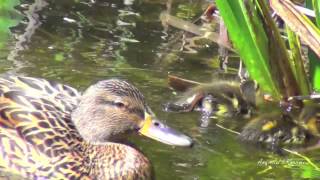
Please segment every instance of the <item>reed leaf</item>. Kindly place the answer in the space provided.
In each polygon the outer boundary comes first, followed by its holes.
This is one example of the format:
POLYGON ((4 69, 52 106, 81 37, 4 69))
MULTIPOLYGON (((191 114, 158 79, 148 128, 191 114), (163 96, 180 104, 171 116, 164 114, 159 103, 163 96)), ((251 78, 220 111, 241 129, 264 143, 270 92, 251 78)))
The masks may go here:
POLYGON ((310 94, 310 84, 305 71, 303 62, 301 46, 299 37, 291 30, 287 27, 287 32, 290 50, 291 50, 291 59, 290 64, 297 82, 299 85, 302 95, 306 95, 310 94))
POLYGON ((314 10, 316 15, 316 20, 318 28, 320 27, 320 1, 318 0, 314 0, 312 1, 314 10))
POLYGON ((264 32, 264 28, 259 18, 258 14, 256 10, 254 10, 254 5, 252 0, 247 1, 248 4, 250 4, 250 9, 247 8, 242 0, 216 0, 217 5, 220 13, 228 30, 230 38, 235 48, 244 62, 249 72, 250 76, 258 82, 263 90, 272 94, 276 98, 280 98, 280 93, 279 89, 277 85, 273 80, 271 72, 269 63, 268 44, 268 38, 264 32))
POLYGON ((319 58, 320 56, 320 31, 311 21, 311 20, 297 10, 297 9, 291 1, 287 0, 270 0, 270 4, 273 9, 297 35, 316 53, 319 58))
MULTIPOLYGON (((294 71, 290 65, 291 60, 289 56, 284 42, 276 25, 270 15, 270 10, 266 4, 264 0, 256 0, 261 14, 261 22, 263 23, 265 32, 268 37, 268 42, 269 64, 270 62, 272 76, 274 81, 277 82, 280 89, 281 95, 286 98, 286 97, 295 96, 301 94, 302 87, 299 87, 294 75, 293 72, 294 71)), ((301 102, 296 101, 300 105, 302 105, 301 102)))
MULTIPOLYGON (((311 55, 308 57, 312 59, 309 61, 313 61, 310 63, 313 67, 311 68, 313 68, 312 81, 313 86, 315 90, 319 92, 320 90, 320 58, 315 56, 315 55, 312 51, 312 55, 311 55)), ((318 0, 313 0, 313 5, 316 16, 316 23, 318 28, 320 28, 320 1, 318 0)))
POLYGON ((286 47, 276 26, 270 15, 270 11, 264 0, 249 0, 245 1, 239 0, 216 0, 220 13, 227 27, 231 39, 235 48, 244 62, 252 78, 258 81, 264 91, 271 93, 278 100, 283 97, 288 97, 301 94, 301 87, 299 87, 290 64, 290 59, 286 47))
MULTIPOLYGON (((310 77, 312 86, 314 91, 320 92, 320 58, 311 50, 309 50, 308 55, 308 57, 310 62, 309 67, 310 65, 310 77)), ((319 29, 320 27, 320 1, 318 0, 307 0, 306 2, 307 8, 312 9, 315 11, 316 19, 316 24, 319 29)))

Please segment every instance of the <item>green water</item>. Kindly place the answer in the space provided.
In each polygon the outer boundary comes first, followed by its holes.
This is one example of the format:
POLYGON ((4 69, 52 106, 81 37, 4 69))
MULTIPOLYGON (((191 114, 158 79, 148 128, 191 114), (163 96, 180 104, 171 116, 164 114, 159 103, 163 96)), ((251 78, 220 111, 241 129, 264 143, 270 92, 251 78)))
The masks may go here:
MULTIPOLYGON (((22 1, 18 9, 24 19, 17 27, 11 29, 12 33, 2 44, 0 51, 0 73, 11 72, 29 76, 42 77, 69 84, 81 90, 98 80, 116 77, 128 80, 137 86, 144 94, 149 104, 158 117, 171 126, 191 136, 195 140, 194 148, 178 148, 165 145, 152 140, 137 136, 131 139, 148 157, 153 163, 157 179, 161 180, 182 179, 190 180, 205 179, 299 179, 303 177, 312 177, 318 173, 301 158, 293 155, 280 156, 239 142, 236 135, 216 126, 214 120, 207 129, 200 129, 198 125, 198 113, 179 114, 162 112, 161 108, 162 104, 175 97, 174 93, 168 87, 166 78, 169 73, 200 81, 209 81, 216 70, 208 65, 218 63, 213 59, 217 52, 217 48, 211 45, 209 49, 202 49, 198 54, 176 53, 172 50, 180 48, 168 44, 179 33, 177 29, 170 28, 166 31, 159 19, 160 13, 166 9, 166 1, 133 0, 121 1, 117 0, 92 2, 83 0, 54 0, 38 12, 27 11, 33 1, 22 1), (35 23, 28 28, 28 15, 39 15, 40 24, 35 23), (296 166, 289 166, 295 162, 302 163, 296 166)), ((201 14, 201 1, 180 0, 178 1, 172 0, 172 12, 191 19, 201 14), (188 7, 194 7, 195 11, 188 11, 188 7)), ((317 163, 319 153, 313 152, 305 154, 317 163)), ((232 118, 227 124, 234 126, 244 121, 232 118)))

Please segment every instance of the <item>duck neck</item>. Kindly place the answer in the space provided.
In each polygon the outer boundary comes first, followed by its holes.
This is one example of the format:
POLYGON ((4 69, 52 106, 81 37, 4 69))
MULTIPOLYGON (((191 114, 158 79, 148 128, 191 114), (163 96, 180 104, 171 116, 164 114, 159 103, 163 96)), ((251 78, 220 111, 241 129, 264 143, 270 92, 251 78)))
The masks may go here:
POLYGON ((89 172, 90 176, 99 179, 151 179, 152 175, 152 169, 150 164, 147 158, 142 154, 136 150, 131 147, 127 146, 123 144, 115 143, 107 142, 109 143, 97 144, 85 144, 84 153, 85 153, 87 166, 91 168, 89 172))

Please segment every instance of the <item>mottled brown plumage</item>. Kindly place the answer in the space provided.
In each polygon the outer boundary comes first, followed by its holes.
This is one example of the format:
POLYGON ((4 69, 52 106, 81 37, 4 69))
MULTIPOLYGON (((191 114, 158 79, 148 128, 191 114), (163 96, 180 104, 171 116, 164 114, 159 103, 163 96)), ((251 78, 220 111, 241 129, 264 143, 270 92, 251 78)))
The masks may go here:
MULTIPOLYGON (((146 104, 143 96, 135 87, 124 81, 114 79, 101 81, 87 89, 82 96, 74 89, 68 86, 43 79, 27 77, 5 76, 0 79, 0 166, 6 170, 16 173, 28 178, 37 179, 135 179, 148 179, 152 177, 150 163, 144 155, 131 147, 111 141, 123 134, 143 130, 142 134, 154 138, 158 135, 149 135, 149 128, 153 126, 154 115, 146 104)), ((185 135, 177 134, 184 144, 173 144, 176 145, 188 145, 189 140, 185 135)))

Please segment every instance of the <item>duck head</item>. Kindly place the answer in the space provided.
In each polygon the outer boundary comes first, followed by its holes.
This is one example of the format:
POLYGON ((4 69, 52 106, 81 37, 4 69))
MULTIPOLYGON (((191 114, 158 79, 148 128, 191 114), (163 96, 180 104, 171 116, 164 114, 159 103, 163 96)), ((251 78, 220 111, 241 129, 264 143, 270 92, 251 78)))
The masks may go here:
POLYGON ((101 81, 91 86, 84 92, 76 109, 72 113, 72 119, 81 136, 82 136, 85 141, 96 144, 108 142, 118 137, 129 133, 136 132, 140 134, 159 141, 166 144, 178 146, 192 146, 192 140, 187 136, 171 128, 159 121, 146 103, 143 95, 137 88, 123 80, 115 79, 101 81))

